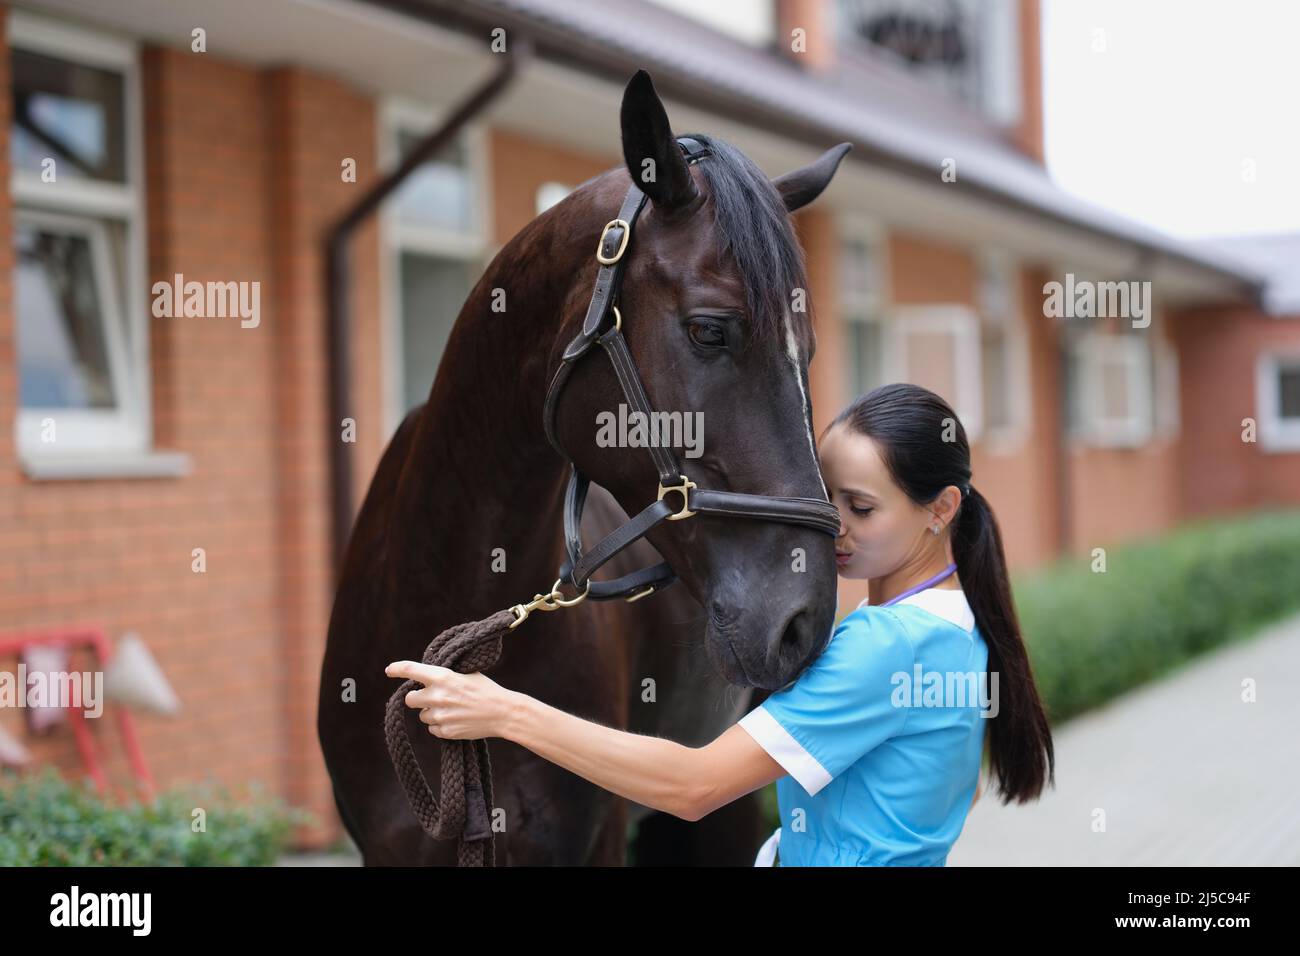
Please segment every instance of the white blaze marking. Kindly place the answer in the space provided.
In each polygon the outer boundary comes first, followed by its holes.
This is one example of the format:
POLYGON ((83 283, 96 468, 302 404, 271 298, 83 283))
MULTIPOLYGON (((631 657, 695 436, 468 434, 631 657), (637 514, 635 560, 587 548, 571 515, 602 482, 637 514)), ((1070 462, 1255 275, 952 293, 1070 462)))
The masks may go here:
POLYGON ((784 311, 786 339, 786 352, 790 360, 796 383, 799 388, 807 438, 814 469, 822 484, 825 497, 829 503, 830 496, 821 473, 812 432, 810 402, 805 388, 800 370, 799 352, 793 329, 791 312, 788 307, 784 311))

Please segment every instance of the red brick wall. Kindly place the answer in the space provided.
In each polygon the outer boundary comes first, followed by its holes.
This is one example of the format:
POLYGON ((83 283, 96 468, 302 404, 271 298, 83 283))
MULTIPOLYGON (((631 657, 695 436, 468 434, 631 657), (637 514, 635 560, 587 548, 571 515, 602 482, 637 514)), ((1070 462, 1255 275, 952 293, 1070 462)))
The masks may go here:
MULTIPOLYGON (((142 55, 147 201, 148 283, 183 272, 186 280, 261 281, 261 326, 242 329, 237 318, 147 318, 156 445, 192 456, 192 474, 178 479, 31 482, 18 468, 10 428, 0 434, 0 615, 6 629, 95 621, 113 636, 135 629, 151 648, 184 704, 176 719, 142 715, 137 721, 145 752, 160 786, 212 777, 228 785, 257 780, 316 813, 325 827, 303 835, 311 843, 337 832, 329 789, 315 736, 316 682, 330 605, 327 397, 320 249, 322 229, 374 176, 375 115, 372 102, 329 80, 296 71, 261 71, 186 51, 151 48, 142 55), (344 156, 356 158, 361 184, 342 184, 339 165, 344 156), (207 574, 191 572, 191 549, 206 549, 207 574)), ((353 448, 358 502, 385 439, 380 418, 377 231, 372 224, 358 236, 353 378, 359 441, 353 448)), ((17 405, 11 242, 0 243, 0 416, 11 422, 17 405)), ((24 736, 18 714, 0 715, 41 760, 74 771, 81 763, 66 731, 36 742, 24 736)), ((115 729, 109 721, 91 722, 116 780, 127 779, 115 729)), ((0 49, 0 112, 9 109, 8 56, 0 49)), ((11 203, 0 200, 0 232, 8 237, 11 203)), ((0 137, 8 133, 8 116, 0 114, 0 137)), ((7 164, 8 145, 0 142, 0 164, 7 164)))
POLYGON ((1012 141, 1020 150, 1040 164, 1044 163, 1044 113, 1043 109, 1040 0, 1019 0, 1019 31, 1021 118, 1012 131, 1012 141))
POLYGON ((1057 344, 1052 326, 1043 317, 1029 286, 1032 281, 1023 270, 1019 275, 1022 288, 1019 297, 1023 311, 1020 319, 1026 342, 1029 408, 1017 410, 1028 419, 1022 442, 1003 449, 984 439, 975 442, 972 451, 972 484, 988 499, 996 515, 1010 566, 1028 567, 1055 557, 1059 543, 1055 521, 1057 481, 1055 450, 1057 395, 1056 354, 1057 344))
MULTIPOLYGON (((1183 410, 1180 434, 1168 435, 1157 434, 1140 447, 1100 447, 1076 440, 1071 442, 1068 458, 1068 478, 1065 490, 1069 505, 1069 526, 1065 543, 1071 553, 1086 555, 1094 548, 1112 545, 1134 538, 1157 535, 1173 528, 1182 519, 1177 468, 1180 437, 1197 428, 1197 422, 1183 410)), ((1154 349, 1160 341, 1169 342, 1169 317, 1158 310, 1148 331, 1154 349)), ((1118 330, 1117 322, 1100 319, 1111 324, 1105 327, 1110 333, 1118 330)), ((1157 417, 1163 412, 1158 393, 1155 398, 1157 417)), ((1036 301, 1042 303, 1041 290, 1036 301)))
MULTIPOLYGON (((1063 548, 1068 518, 1060 500, 1064 463, 1058 449, 1061 422, 1063 386, 1060 369, 1060 342, 1056 324, 1043 316, 1041 291, 1048 278, 1044 272, 1027 266, 1022 272, 1020 297, 1027 340, 1030 382, 1030 431, 1021 453, 1024 483, 997 500, 1017 503, 1017 507, 1001 507, 998 512, 1010 564, 1031 566, 1054 559, 1063 548)), ((981 468, 978 458, 975 467, 981 468)))
POLYGON ((1131 449, 1088 448, 1074 450, 1071 455, 1071 495, 1073 506, 1073 525, 1070 546, 1073 553, 1087 554, 1094 548, 1119 543, 1127 539, 1155 535, 1170 529, 1179 522, 1177 459, 1176 444, 1164 440, 1131 449))
MULTIPOLYGON (((327 326, 322 284, 321 238, 340 214, 358 198, 374 171, 376 134, 373 104, 331 80, 290 68, 269 73, 263 86, 268 111, 264 139, 270 148, 271 222, 277 312, 286 320, 276 328, 274 345, 278 372, 275 429, 278 467, 276 540, 280 555, 278 584, 282 597, 277 674, 286 794, 296 804, 332 814, 334 806, 315 731, 319 668, 323 654, 333 590, 331 559, 329 458, 332 441, 341 440, 341 423, 329 421, 327 326), (357 159, 359 184, 343 183, 340 164, 345 156, 357 159)), ((356 507, 363 497, 385 440, 379 371, 378 227, 374 218, 355 239, 352 340, 355 346, 351 388, 359 443, 351 445, 356 507)))
POLYGON ((1191 516, 1245 509, 1300 504, 1300 452, 1268 452, 1259 444, 1242 441, 1243 418, 1258 418, 1255 363, 1258 355, 1273 348, 1300 349, 1300 317, 1272 318, 1252 310, 1202 309, 1177 314, 1172 322, 1178 349, 1183 426, 1178 472, 1184 514, 1191 516))
POLYGON ((809 285, 808 294, 816 338, 816 350, 809 370, 810 388, 815 436, 819 436, 833 418, 854 397, 849 394, 848 371, 843 360, 846 337, 838 306, 838 245, 837 230, 833 215, 826 210, 811 206, 798 211, 793 217, 798 238, 805 251, 809 285))
POLYGON ((793 62, 805 68, 825 72, 833 69, 836 61, 836 38, 833 33, 834 25, 834 12, 825 0, 776 0, 776 33, 775 40, 777 51, 793 62), (799 51, 792 50, 794 29, 803 29, 804 50, 799 51))
POLYGON ((492 242, 502 246, 536 217, 536 198, 539 187, 550 180, 574 187, 624 161, 617 151, 601 155, 578 151, 559 145, 544 142, 499 128, 492 128, 488 134, 491 171, 492 221, 492 242))
POLYGON ((893 232, 889 236, 887 256, 890 268, 889 285, 892 302, 902 304, 956 303, 973 306, 976 301, 976 273, 972 257, 964 249, 904 233, 893 232))

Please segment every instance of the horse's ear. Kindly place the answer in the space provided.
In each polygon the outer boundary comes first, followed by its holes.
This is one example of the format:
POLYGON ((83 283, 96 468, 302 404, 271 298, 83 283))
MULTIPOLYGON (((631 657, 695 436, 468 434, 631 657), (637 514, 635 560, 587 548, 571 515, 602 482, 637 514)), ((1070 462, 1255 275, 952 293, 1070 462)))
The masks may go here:
POLYGON ((645 193, 656 207, 667 210, 683 207, 696 196, 696 188, 680 148, 671 129, 666 113, 647 72, 639 70, 630 80, 625 90, 620 113, 623 152, 626 165, 634 183, 645 193))
POLYGON ((815 200, 829 183, 836 171, 843 156, 853 147, 847 141, 829 149, 813 163, 780 176, 772 182, 782 197, 789 212, 793 212, 815 200))

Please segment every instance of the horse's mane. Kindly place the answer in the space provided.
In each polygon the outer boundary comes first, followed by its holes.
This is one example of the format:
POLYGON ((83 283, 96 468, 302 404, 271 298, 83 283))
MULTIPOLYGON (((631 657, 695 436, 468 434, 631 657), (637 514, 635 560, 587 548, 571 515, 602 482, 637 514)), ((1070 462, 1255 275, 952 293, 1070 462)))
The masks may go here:
MULTIPOLYGON (((711 149, 713 155, 697 163, 708 186, 709 200, 714 210, 715 230, 722 244, 719 254, 732 258, 741 275, 753 321, 753 335, 758 342, 783 337, 782 316, 790 306, 793 289, 808 289, 803 252, 794 235, 784 201, 764 173, 752 161, 731 144, 706 134, 692 133, 688 135, 711 149)), ((792 312, 793 321, 807 326, 811 319, 808 310, 792 312)))

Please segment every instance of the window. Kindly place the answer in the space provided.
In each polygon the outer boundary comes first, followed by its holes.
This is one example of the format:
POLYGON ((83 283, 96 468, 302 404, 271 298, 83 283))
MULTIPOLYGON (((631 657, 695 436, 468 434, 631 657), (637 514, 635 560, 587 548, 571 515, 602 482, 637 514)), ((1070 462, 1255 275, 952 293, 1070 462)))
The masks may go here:
MULTIPOLYGON (((1097 447, 1131 447, 1176 438, 1181 426, 1178 361, 1175 349, 1166 337, 1166 318, 1157 301, 1148 302, 1150 326, 1136 329, 1127 318, 1084 315, 1051 319, 1061 324, 1065 370, 1067 428, 1074 440, 1097 447)), ((1067 277, 1074 287, 1128 281, 1097 272, 1057 269, 1054 275, 1067 277)))
POLYGON ((125 78, 120 71, 102 68, 18 47, 10 51, 13 77, 11 160, 16 170, 39 177, 47 160, 53 159, 65 178, 123 184, 127 182, 125 147, 125 78))
POLYGON ((95 219, 19 211, 15 231, 15 296, 18 303, 19 375, 20 405, 27 409, 113 410, 119 406, 127 382, 125 346, 121 331, 121 319, 115 306, 117 297, 105 226, 95 219))
POLYGON ((886 343, 884 322, 877 318, 851 320, 846 325, 848 353, 853 366, 851 382, 854 397, 862 395, 887 382, 886 343))
MULTIPOLYGON (((473 228, 472 196, 473 188, 468 152, 464 140, 459 140, 412 171, 395 193, 394 204, 400 224, 411 232, 426 231, 433 234, 466 234, 473 228)), ((404 158, 423 138, 423 132, 399 125, 396 130, 399 158, 404 158)))
POLYGON ((1135 447, 1149 442, 1154 436, 1153 396, 1154 392, 1152 349, 1149 336, 1143 330, 1111 333, 1101 329, 1085 329, 1076 335, 1071 349, 1072 411, 1072 433, 1090 444, 1103 447, 1135 447))
POLYGON ((963 425, 970 441, 976 441, 982 434, 984 417, 981 385, 979 317, 974 310, 962 305, 918 305, 895 307, 892 314, 898 380, 914 383, 937 393, 952 405, 963 425))
POLYGON ((13 224, 15 331, 19 402, 14 434, 23 468, 30 477, 93 477, 182 474, 189 467, 184 455, 151 452, 143 239, 143 218, 138 79, 133 45, 21 11, 9 14, 11 89, 10 159, 13 224))
POLYGON ((1160 335, 1153 338, 1153 424, 1156 437, 1163 439, 1176 439, 1181 426, 1178 361, 1176 351, 1172 345, 1160 335))
POLYGON ((1018 272, 1014 260, 999 251, 985 251, 979 257, 980 290, 979 297, 980 355, 983 422, 989 442, 995 450, 1010 451, 1017 449, 1027 437, 1030 409, 1027 346, 1018 287, 1018 272))
POLYGON ((856 48, 981 111, 994 122, 1009 126, 1017 121, 1021 111, 1018 0, 837 0, 834 8, 838 20, 837 35, 848 39, 851 49, 856 48))
POLYGON ((1300 353, 1265 353, 1258 356, 1256 370, 1256 408, 1259 444, 1264 450, 1275 452, 1300 451, 1300 353))
POLYGON ((840 241, 839 270, 840 300, 846 340, 847 379, 853 398, 859 396, 890 380, 889 376, 887 328, 884 319, 885 287, 884 242, 879 232, 862 223, 846 223, 840 241))
MULTIPOLYGON (((387 249, 386 274, 388 366, 386 401, 388 426, 394 430, 408 410, 428 399, 452 327, 482 270, 486 256, 485 144, 481 129, 470 129, 442 152, 420 165, 394 194, 384 211, 384 230, 387 249)), ((380 149, 390 169, 440 122, 432 112, 409 104, 393 103, 386 105, 385 140, 380 149)))
POLYGON ((453 258, 402 249, 399 255, 400 295, 402 306, 402 367, 404 412, 424 401, 428 395, 454 322, 472 287, 475 269, 472 263, 453 258))

